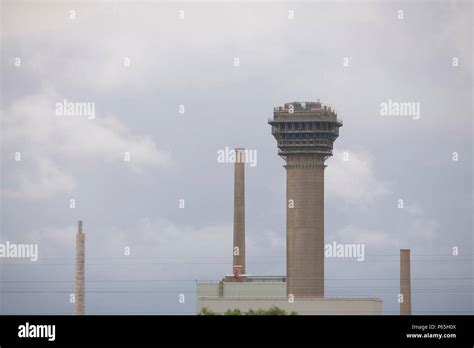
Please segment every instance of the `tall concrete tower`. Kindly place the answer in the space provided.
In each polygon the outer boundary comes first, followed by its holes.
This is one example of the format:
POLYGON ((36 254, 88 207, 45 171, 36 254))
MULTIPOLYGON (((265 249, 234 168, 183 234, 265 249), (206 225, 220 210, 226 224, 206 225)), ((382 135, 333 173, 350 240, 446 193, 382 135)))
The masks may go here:
POLYGON ((400 315, 411 315, 411 282, 410 259, 410 249, 401 249, 400 252, 400 293, 403 297, 401 298, 403 299, 400 303, 400 315))
POLYGON ((237 279, 241 274, 245 274, 245 171, 244 167, 245 159, 245 150, 241 148, 237 148, 235 151, 234 184, 234 212, 233 235, 233 273, 237 279))
POLYGON ((341 121, 337 119, 337 114, 331 107, 324 105, 319 102, 297 102, 287 103, 282 106, 274 108, 274 118, 268 121, 272 127, 272 134, 276 138, 280 156, 286 161, 287 183, 287 293, 297 297, 324 297, 324 176, 325 160, 332 155, 333 143, 339 135, 339 129, 342 125, 341 121))
POLYGON ((82 221, 78 221, 78 229, 76 237, 76 254, 75 277, 75 309, 74 313, 77 315, 85 315, 85 290, 84 292, 85 284, 85 235, 82 230, 82 221))

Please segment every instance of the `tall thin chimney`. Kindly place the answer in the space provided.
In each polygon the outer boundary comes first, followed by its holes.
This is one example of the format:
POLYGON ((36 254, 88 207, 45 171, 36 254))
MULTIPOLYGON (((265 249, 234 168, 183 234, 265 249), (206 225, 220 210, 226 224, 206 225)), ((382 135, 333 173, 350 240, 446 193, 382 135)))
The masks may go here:
POLYGON ((76 255, 75 278, 75 315, 85 315, 85 293, 84 289, 85 279, 85 235, 82 230, 82 221, 78 221, 78 229, 76 237, 76 255))
POLYGON ((234 214, 233 237, 233 273, 236 278, 245 273, 245 172, 244 168, 245 156, 245 150, 241 148, 235 148, 235 155, 234 180, 234 214))
POLYGON ((411 283, 410 260, 410 249, 400 249, 400 293, 402 296, 400 303, 400 315, 411 315, 411 283))

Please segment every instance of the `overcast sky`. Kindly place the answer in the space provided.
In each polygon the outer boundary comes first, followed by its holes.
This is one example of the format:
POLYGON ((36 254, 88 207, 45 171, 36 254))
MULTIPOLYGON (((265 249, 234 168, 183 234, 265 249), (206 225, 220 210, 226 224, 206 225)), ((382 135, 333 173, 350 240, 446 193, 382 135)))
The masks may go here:
POLYGON ((257 150, 257 167, 246 166, 247 272, 254 275, 285 275, 286 263, 285 172, 267 121, 275 106, 291 101, 319 99, 334 106, 344 123, 325 172, 325 243, 364 243, 366 261, 326 259, 326 296, 366 296, 383 298, 384 314, 399 314, 399 248, 412 249, 412 306, 414 314, 473 313, 473 293, 472 6, 471 2, 278 2, 178 3, 106 1, 102 2, 2 1, 2 23, 1 231, 0 242, 39 243, 39 261, 1 260, 0 313, 69 314, 74 310, 68 295, 73 292, 74 248, 77 220, 83 220, 86 237, 86 312, 90 314, 121 313, 195 313, 195 279, 218 280, 231 271, 233 192, 233 166, 216 162, 218 149, 241 147, 257 150), (95 118, 55 115, 55 104, 64 100, 95 103, 95 118), (420 118, 380 115, 380 104, 388 101, 420 103, 420 118), (177 302, 180 292, 186 295, 184 304, 177 302), (124 162, 124 152, 130 152, 131 162, 124 162), (69 208, 70 199, 76 199, 76 209, 69 208), (185 199, 185 209, 179 209, 179 199, 185 199), (21 152, 21 161, 15 161, 15 152, 21 152), (459 247, 459 256, 453 256, 453 247, 459 247), (124 255, 125 248, 130 246, 131 256, 124 255))

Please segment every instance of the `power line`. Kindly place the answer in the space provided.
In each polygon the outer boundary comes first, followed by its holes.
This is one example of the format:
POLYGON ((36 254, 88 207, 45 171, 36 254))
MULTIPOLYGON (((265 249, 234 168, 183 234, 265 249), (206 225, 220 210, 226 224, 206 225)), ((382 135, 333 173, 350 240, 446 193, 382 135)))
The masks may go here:
MULTIPOLYGON (((125 259, 147 260, 150 259, 230 259, 229 255, 223 256, 144 256, 140 257, 123 255, 119 257, 116 256, 112 257, 87 257, 87 259, 94 260, 102 260, 125 259)), ((420 254, 412 253, 410 257, 417 257, 415 256, 424 257, 428 256, 433 257, 449 257, 458 258, 464 256, 473 256, 473 253, 462 253, 461 255, 445 254, 420 254)), ((285 259, 287 256, 249 256, 246 260, 259 259, 285 259)), ((386 254, 365 254, 365 257, 394 257, 399 258, 399 253, 393 254, 388 253, 386 254)), ((74 260, 74 257, 42 257, 41 260, 74 260)))
MULTIPOLYGON (((194 291, 185 289, 159 290, 132 290, 134 289, 126 290, 89 290, 88 288, 87 293, 98 293, 109 294, 118 293, 125 294, 138 293, 161 294, 195 294, 194 291)), ((398 294, 399 289, 388 289, 384 290, 376 289, 351 289, 349 292, 347 289, 335 290, 330 289, 325 291, 329 294, 343 294, 346 298, 356 294, 366 297, 376 296, 376 294, 385 293, 398 294)), ((70 294, 75 292, 72 290, 2 290, 0 293, 5 294, 35 294, 39 293, 46 294, 56 294, 60 293, 65 294, 70 294)), ((415 289, 411 292, 416 293, 474 293, 474 290, 470 289, 435 289, 417 290, 415 289)), ((244 300, 246 296, 242 295, 235 295, 244 300)), ((256 297, 252 296, 248 295, 248 297, 256 297)), ((282 298, 287 297, 282 295, 282 298)), ((265 299, 265 296, 261 297, 265 299)))
MULTIPOLYGON (((93 263, 85 261, 87 266, 113 266, 117 265, 124 266, 147 265, 228 265, 233 263, 231 261, 221 262, 134 262, 130 263, 126 262, 118 263, 111 263, 107 262, 101 263, 93 263)), ((324 262, 331 263, 350 263, 355 264, 378 263, 398 263, 400 260, 367 260, 359 261, 355 258, 349 260, 346 258, 332 258, 324 262)), ((40 266, 74 266, 76 263, 52 263, 34 262, 22 260, 24 262, 18 263, 2 263, 2 266, 17 266, 24 265, 33 266, 31 265, 40 266)), ((444 262, 442 263, 451 262, 472 262, 473 259, 462 259, 457 257, 450 260, 411 260, 412 263, 419 262, 444 262)), ((260 261, 258 262, 252 262, 249 264, 286 264, 286 261, 260 261)))
MULTIPOLYGON (((196 281, 205 282, 218 282, 214 279, 208 279, 210 280, 202 279, 108 279, 103 279, 89 280, 88 278, 87 283, 108 283, 131 282, 198 282, 196 281)), ((45 283, 57 283, 61 282, 70 283, 74 283, 74 280, 2 280, 0 283, 45 283)), ((342 278, 325 278, 325 280, 338 281, 380 281, 393 280, 398 282, 399 278, 342 278)), ((474 277, 421 277, 423 278, 411 277, 412 281, 415 280, 473 280, 474 277)))

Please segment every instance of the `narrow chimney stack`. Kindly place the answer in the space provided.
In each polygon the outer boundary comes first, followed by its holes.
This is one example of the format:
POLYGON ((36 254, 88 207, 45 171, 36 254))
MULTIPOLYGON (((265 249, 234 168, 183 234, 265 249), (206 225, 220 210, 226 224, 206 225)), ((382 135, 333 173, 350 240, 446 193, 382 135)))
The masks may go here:
POLYGON ((410 260, 410 249, 400 249, 400 292, 401 296, 400 305, 400 315, 411 315, 411 283, 410 260))
POLYGON ((233 236, 233 273, 235 278, 239 278, 246 273, 245 266, 245 171, 244 167, 245 159, 245 150, 241 148, 235 148, 235 155, 234 180, 234 213, 233 236))
POLYGON ((85 313, 85 273, 85 235, 82 230, 82 221, 78 221, 78 229, 76 237, 76 255, 75 278, 75 309, 74 313, 77 315, 84 315, 85 313))

